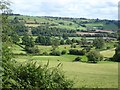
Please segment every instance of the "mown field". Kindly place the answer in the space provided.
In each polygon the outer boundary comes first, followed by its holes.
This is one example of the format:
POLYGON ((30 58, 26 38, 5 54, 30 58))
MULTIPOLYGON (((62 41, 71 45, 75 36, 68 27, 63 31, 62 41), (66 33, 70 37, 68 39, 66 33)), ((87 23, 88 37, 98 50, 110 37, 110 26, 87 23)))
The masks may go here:
POLYGON ((26 56, 28 57, 19 57, 19 59, 15 59, 19 62, 23 62, 22 63, 26 62, 26 60, 30 61, 32 60, 36 62, 37 62, 38 66, 40 64, 45 64, 49 61, 48 60, 50 61, 49 67, 54 67, 58 65, 60 63, 62 64, 61 68, 64 72, 66 76, 67 77, 72 80, 74 81, 74 86, 72 87, 76 88, 80 88, 84 87, 89 88, 117 88, 118 86, 118 63, 112 62, 101 62, 97 64, 84 63, 80 62, 71 62, 71 60, 76 56, 32 56, 34 57, 30 56, 26 56), (57 60, 59 59, 60 61, 57 60))
MULTIPOLYGON (((49 59, 49 67, 53 67, 58 65, 60 63, 62 64, 61 68, 64 72, 66 76, 67 77, 72 80, 74 81, 74 88, 83 88, 81 87, 90 88, 117 88, 118 86, 118 63, 105 61, 100 62, 97 64, 93 64, 81 62, 73 62, 73 60, 79 55, 71 55, 53 56, 42 56, 24 55, 15 55, 15 58, 17 62, 23 63, 27 61, 33 61, 37 62, 37 65, 44 64, 46 64, 48 61, 49 59)), ((105 57, 109 57, 113 55, 114 55, 114 49, 109 49, 111 50, 107 50, 101 51, 101 54, 105 57)), ((20 54, 21 53, 25 53, 21 47, 15 45, 13 48, 14 53, 20 54)), ((41 48, 45 51, 50 49, 50 46, 47 47, 43 46, 39 46, 39 48, 41 48)), ((83 60, 87 60, 86 56, 81 56, 83 60)), ((62 46, 58 48, 60 49, 64 49, 64 46, 62 46)), ((65 46, 68 48, 70 48, 70 46, 65 46)))

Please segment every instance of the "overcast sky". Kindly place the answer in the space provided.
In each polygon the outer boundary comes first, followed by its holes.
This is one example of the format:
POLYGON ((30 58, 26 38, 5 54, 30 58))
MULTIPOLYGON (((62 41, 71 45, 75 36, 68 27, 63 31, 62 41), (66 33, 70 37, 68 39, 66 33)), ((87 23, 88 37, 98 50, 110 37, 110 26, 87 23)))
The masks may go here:
POLYGON ((17 13, 25 15, 38 16, 55 16, 72 17, 76 17, 80 18, 81 17, 88 18, 92 18, 109 19, 117 19, 118 17, 118 1, 120 0, 10 0, 12 3, 11 8, 13 11, 13 13, 17 13))

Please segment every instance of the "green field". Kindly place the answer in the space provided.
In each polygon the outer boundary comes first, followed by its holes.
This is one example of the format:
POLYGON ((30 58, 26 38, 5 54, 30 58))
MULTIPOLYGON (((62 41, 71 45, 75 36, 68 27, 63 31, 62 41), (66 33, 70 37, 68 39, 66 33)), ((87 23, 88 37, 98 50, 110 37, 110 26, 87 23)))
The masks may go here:
POLYGON ((112 49, 103 51, 99 52, 105 57, 103 58, 109 58, 113 57, 113 56, 115 53, 115 49, 112 49))
MULTIPOLYGON (((105 61, 99 62, 98 64, 94 64, 79 62, 73 62, 73 60, 79 55, 71 55, 53 56, 42 56, 24 55, 16 55, 15 58, 16 61, 23 63, 27 61, 32 61, 30 60, 37 62, 37 66, 38 65, 42 63, 42 64, 46 64, 48 61, 49 59, 49 67, 53 67, 58 65, 60 62, 62 65, 61 69, 64 71, 64 72, 67 78, 68 78, 74 81, 74 85, 73 88, 83 88, 81 87, 90 88, 117 88, 118 86, 118 63, 105 61)), ((111 50, 107 50, 101 51, 101 54, 105 57, 109 57, 113 55, 114 55, 114 49, 109 49, 111 50)), ((18 46, 14 46, 14 53, 25 53, 22 48, 21 48, 18 46)), ((50 50, 51 47, 49 46, 39 46, 39 48, 43 48, 43 52, 44 51, 50 50)), ((82 57, 82 60, 87 61, 87 60, 86 56, 79 56, 82 57)), ((60 46, 59 48, 60 50, 64 49, 64 46, 60 46)), ((65 47, 69 48, 70 46, 68 45, 65 47)))
MULTIPOLYGON (((74 87, 77 88, 85 87, 88 88, 94 88, 92 87, 97 88, 95 87, 104 88, 113 88, 118 87, 118 65, 117 63, 113 63, 97 64, 90 64, 75 62, 63 62, 63 69, 65 73, 68 77, 68 78, 72 79, 75 83, 74 87)), ((56 62, 51 62, 50 65, 51 66, 57 65, 56 62)))
MULTIPOLYGON (((108 62, 101 62, 97 64, 93 64, 77 62, 72 62, 69 60, 75 57, 73 56, 67 56, 63 57, 65 56, 60 57, 54 56, 36 56, 32 57, 35 62, 37 62, 38 65, 42 63, 42 64, 46 64, 48 62, 47 60, 51 61, 50 62, 49 67, 53 67, 59 65, 57 64, 62 63, 62 67, 61 68, 64 72, 66 76, 67 77, 72 80, 74 81, 74 85, 73 88, 83 88, 81 87, 90 88, 117 88, 118 86, 118 63, 108 62), (59 59, 61 61, 56 61, 59 59), (69 58, 66 58, 67 57, 69 58)), ((25 59, 21 58, 21 60, 17 60, 18 62, 22 62, 26 61, 25 59)), ((31 58, 30 55, 29 58, 31 58)), ((28 58, 29 57, 25 58, 28 59, 28 58)))

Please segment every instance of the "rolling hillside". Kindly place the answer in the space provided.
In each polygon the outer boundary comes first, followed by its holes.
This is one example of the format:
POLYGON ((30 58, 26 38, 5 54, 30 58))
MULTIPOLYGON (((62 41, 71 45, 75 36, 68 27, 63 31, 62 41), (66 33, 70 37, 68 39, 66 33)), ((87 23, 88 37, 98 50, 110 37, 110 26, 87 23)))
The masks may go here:
POLYGON ((11 19, 18 18, 19 20, 19 21, 23 22, 26 26, 31 27, 43 26, 48 25, 51 27, 61 28, 64 29, 75 30, 79 31, 94 30, 98 30, 96 29, 103 30, 111 30, 116 31, 117 29, 117 21, 113 20, 107 20, 93 19, 79 18, 75 18, 59 17, 50 17, 40 16, 42 17, 37 16, 33 16, 17 15, 12 15, 8 18, 11 19))

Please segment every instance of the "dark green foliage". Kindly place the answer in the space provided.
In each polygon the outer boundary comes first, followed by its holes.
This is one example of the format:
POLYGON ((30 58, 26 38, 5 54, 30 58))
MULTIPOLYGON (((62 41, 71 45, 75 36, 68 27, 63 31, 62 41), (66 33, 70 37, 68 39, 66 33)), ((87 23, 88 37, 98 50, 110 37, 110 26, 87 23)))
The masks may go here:
POLYGON ((112 47, 108 46, 107 45, 106 49, 110 49, 112 47))
POLYGON ((64 25, 64 22, 59 22, 59 24, 64 25))
POLYGON ((76 39, 73 38, 71 41, 73 42, 71 43, 76 43, 76 39))
POLYGON ((12 19, 11 22, 13 24, 20 23, 19 20, 19 18, 18 17, 14 17, 13 21, 12 19))
POLYGON ((19 35, 18 35, 15 33, 11 35, 11 40, 12 38, 13 43, 18 43, 20 40, 19 35))
POLYGON ((61 52, 56 50, 54 50, 50 53, 52 54, 50 55, 61 56, 61 52))
POLYGON ((60 53, 63 55, 67 53, 67 52, 68 51, 64 50, 60 53))
POLYGON ((60 43, 60 45, 64 45, 65 44, 64 40, 61 40, 60 43))
POLYGON ((27 53, 34 54, 39 54, 40 52, 40 51, 37 47, 33 47, 25 46, 25 50, 27 53))
POLYGON ((96 37, 94 41, 93 39, 93 45, 96 49, 100 49, 104 48, 105 44, 105 42, 103 38, 99 37, 97 39, 96 37))
POLYGON ((64 40, 68 39, 68 35, 67 34, 63 34, 63 36, 62 36, 64 40))
POLYGON ((85 51, 83 50, 71 49, 69 50, 69 54, 76 55, 85 55, 85 51))
POLYGON ((47 55, 46 56, 50 54, 47 52, 43 52, 43 55, 47 55))
POLYGON ((113 57, 113 61, 120 62, 120 31, 118 31, 118 36, 119 34, 118 39, 118 44, 115 50, 115 55, 113 57))
POLYGON ((81 40, 81 45, 85 46, 87 43, 86 37, 82 37, 81 40))
POLYGON ((52 42, 52 46, 55 46, 57 48, 60 44, 60 40, 56 38, 52 38, 51 42, 52 40, 51 44, 52 42))
POLYGON ((12 30, 18 34, 19 35, 23 35, 28 32, 28 28, 23 24, 25 23, 19 22, 19 18, 17 17, 15 17, 12 21, 11 19, 10 25, 11 23, 12 30))
MULTIPOLYGON (((40 90, 44 90, 42 89, 49 90, 56 90, 57 87, 57 90, 62 90, 67 88, 71 88, 73 84, 72 83, 70 80, 66 79, 66 78, 60 68, 59 69, 60 63, 57 67, 51 68, 48 67, 48 62, 47 65, 36 65, 36 63, 28 61, 30 62, 27 62, 27 61, 23 64, 22 62, 22 64, 17 62, 12 59, 13 58, 11 50, 11 44, 12 46, 11 37, 7 32, 9 30, 10 32, 11 28, 9 26, 7 19, 7 17, 1 16, 5 18, 2 19, 3 28, 4 32, 2 32, 2 35, 4 35, 2 49, 2 67, 1 66, 0 69, 0 79, 2 79, 2 89, 0 85, 0 89, 7 90, 40 90), (1 67, 2 68, 2 72, 1 69, 1 67), (2 73, 2 78, 1 76, 2 73)), ((8 4, 10 3, 4 2, 4 7, 6 7, 6 5, 10 5, 8 4)), ((31 47, 31 44, 30 46, 25 43, 27 45, 25 46, 31 47)), ((7 9, 5 8, 4 8, 5 10, 7 9)), ((0 83, 1 85, 1 81, 0 83)), ((1 0, 0 2, 1 3, 1 0)), ((1 4, 0 5, 1 7, 1 4)))
POLYGON ((57 27, 51 27, 47 25, 44 26, 33 27, 31 28, 32 32, 32 35, 36 35, 49 36, 61 36, 65 39, 66 37, 68 40, 68 36, 73 36, 77 34, 73 34, 77 31, 73 30, 70 30, 64 29, 57 27), (65 36, 64 37, 64 35, 65 35, 65 36))
POLYGON ((51 37, 45 36, 38 36, 35 41, 35 42, 40 44, 43 45, 51 45, 52 44, 51 37))
MULTIPOLYGON (((11 41, 12 41, 10 37, 9 36, 11 32, 11 26, 9 24, 9 20, 6 18, 8 18, 8 14, 7 16, 6 13, 10 12, 7 10, 11 10, 9 8, 10 3, 3 0, 1 1, 0 2, 0 7, 1 13, 5 13, 6 14, 4 15, 0 14, 1 23, 0 21, 1 24, 0 27, 1 25, 0 30, 0 90, 1 90, 4 82, 10 78, 8 74, 5 78, 3 76, 5 72, 3 71, 8 70, 9 72, 9 69, 7 63, 9 61, 12 59, 13 55, 11 52, 11 41)), ((12 74, 11 71, 10 74, 12 74)))
POLYGON ((21 36, 25 34, 23 33, 27 33, 28 32, 28 28, 25 26, 21 24, 22 25, 18 24, 20 25, 14 26, 17 28, 15 29, 19 36, 20 34, 21 36))
POLYGON ((103 56, 97 51, 91 51, 87 54, 88 60, 88 62, 94 63, 98 63, 96 62, 103 60, 103 56))
POLYGON ((35 45, 35 44, 32 37, 29 36, 25 34, 22 38, 22 44, 29 47, 34 47, 35 45))
POLYGON ((27 89, 48 89, 52 90, 52 89, 54 90, 56 88, 62 89, 71 87, 71 85, 72 85, 70 81, 66 80, 64 75, 63 74, 60 70, 59 67, 52 68, 48 68, 48 64, 44 66, 39 65, 38 67, 37 65, 37 68, 35 63, 28 63, 28 64, 20 66, 19 66, 17 71, 16 74, 18 81, 20 84, 21 85, 20 88, 27 89))
POLYGON ((71 44, 71 48, 76 48, 76 44, 71 44))
POLYGON ((67 39, 66 41, 66 45, 67 43, 68 45, 73 43, 72 42, 70 39, 67 39))
POLYGON ((3 89, 7 88, 11 89, 10 88, 15 90, 18 89, 27 89, 25 90, 29 89, 30 90, 37 89, 41 90, 42 89, 46 89, 55 90, 56 88, 60 89, 71 88, 72 86, 72 81, 71 81, 67 79, 66 78, 61 70, 58 66, 53 68, 48 68, 48 64, 43 66, 44 65, 36 65, 36 63, 32 62, 27 63, 23 64, 21 64, 13 62, 8 62, 3 65, 5 66, 4 69, 5 69, 3 77, 3 81, 2 86, 3 84, 3 89))
POLYGON ((55 51, 58 47, 60 44, 60 40, 56 38, 52 38, 52 43, 51 41, 52 47, 52 51, 55 51))
POLYGON ((91 46, 86 46, 88 47, 84 47, 83 51, 84 49, 87 53, 88 52, 91 50, 91 46))
POLYGON ((120 62, 120 52, 119 52, 115 53, 115 55, 113 57, 113 61, 120 62))
POLYGON ((74 61, 81 61, 81 57, 76 57, 74 61))

